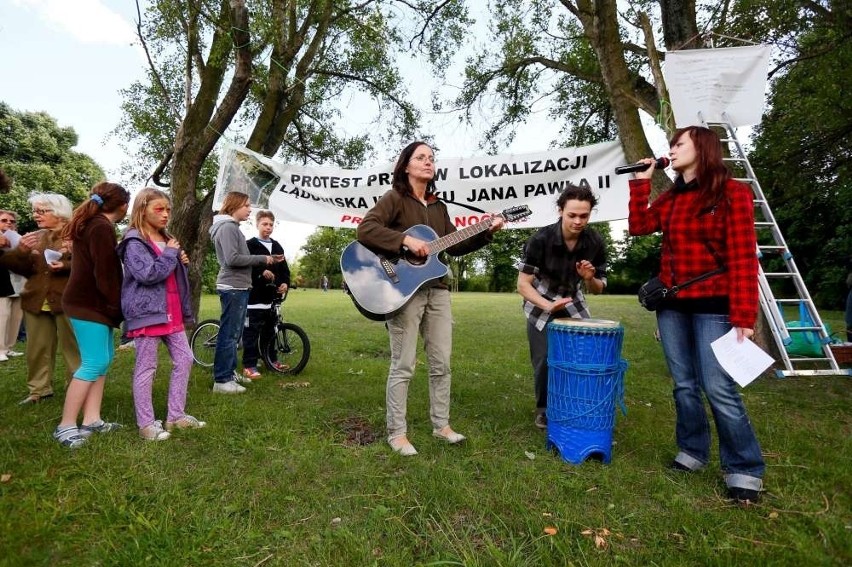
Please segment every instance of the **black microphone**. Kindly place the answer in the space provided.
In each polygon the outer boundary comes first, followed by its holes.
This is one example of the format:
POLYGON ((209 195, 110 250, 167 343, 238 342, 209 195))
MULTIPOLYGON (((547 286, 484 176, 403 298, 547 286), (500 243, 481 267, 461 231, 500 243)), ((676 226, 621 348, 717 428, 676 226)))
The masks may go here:
MULTIPOLYGON (((617 174, 622 174, 643 171, 647 170, 652 165, 642 162, 633 164, 616 167, 614 172, 617 174)), ((654 164, 655 169, 664 169, 669 166, 670 160, 666 157, 659 157, 654 164)))

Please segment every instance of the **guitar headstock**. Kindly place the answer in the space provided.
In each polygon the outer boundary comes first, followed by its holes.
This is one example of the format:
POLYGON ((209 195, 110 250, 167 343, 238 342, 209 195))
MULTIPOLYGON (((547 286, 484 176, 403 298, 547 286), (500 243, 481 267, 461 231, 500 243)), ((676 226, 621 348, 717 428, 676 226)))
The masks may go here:
POLYGON ((531 215, 532 213, 531 209, 526 205, 520 205, 504 209, 501 214, 506 222, 515 222, 531 215))

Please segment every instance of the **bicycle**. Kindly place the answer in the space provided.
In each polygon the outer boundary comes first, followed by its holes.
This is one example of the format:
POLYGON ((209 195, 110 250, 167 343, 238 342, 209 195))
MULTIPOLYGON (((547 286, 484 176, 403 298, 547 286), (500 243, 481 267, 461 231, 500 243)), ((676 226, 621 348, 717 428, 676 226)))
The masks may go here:
MULTIPOLYGON (((259 351, 267 368, 279 373, 296 375, 304 369, 310 357, 310 341, 305 331, 298 325, 284 321, 281 311, 281 307, 286 298, 287 293, 274 299, 264 322, 264 327, 259 335, 259 351), (268 332, 270 328, 274 329, 273 333, 268 332)), ((214 363, 214 356, 220 323, 218 319, 208 319, 200 322, 192 334, 190 341, 194 362, 202 367, 212 367, 214 363)))

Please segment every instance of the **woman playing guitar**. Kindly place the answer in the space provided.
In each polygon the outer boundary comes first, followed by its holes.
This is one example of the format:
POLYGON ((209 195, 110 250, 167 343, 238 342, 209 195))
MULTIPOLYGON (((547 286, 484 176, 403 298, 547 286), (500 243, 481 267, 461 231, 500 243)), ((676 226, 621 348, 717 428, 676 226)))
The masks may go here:
MULTIPOLYGON (((463 441, 465 437, 452 429, 449 424, 450 385, 451 381, 452 319, 449 290, 441 277, 423 284, 403 307, 389 316, 386 322, 390 337, 391 357, 386 393, 388 442, 393 450, 404 456, 416 455, 417 451, 408 439, 406 417, 408 386, 414 371, 418 331, 422 334, 429 367, 430 413, 434 436, 452 444, 463 441)), ((441 237, 456 231, 444 204, 436 197, 434 152, 428 144, 418 141, 410 144, 402 151, 393 170, 392 187, 366 215, 357 230, 358 242, 376 252, 398 257, 406 249, 407 254, 425 258, 431 253, 428 242, 403 232, 416 225, 427 225, 441 237)), ((491 241, 493 233, 503 227, 502 217, 494 217, 489 230, 446 249, 450 255, 458 256, 477 250, 491 241)))

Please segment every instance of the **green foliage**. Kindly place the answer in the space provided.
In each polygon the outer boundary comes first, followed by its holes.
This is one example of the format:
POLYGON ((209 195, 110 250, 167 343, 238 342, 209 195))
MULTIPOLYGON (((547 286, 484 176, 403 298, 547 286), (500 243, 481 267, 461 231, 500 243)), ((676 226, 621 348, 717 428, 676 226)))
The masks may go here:
MULTIPOLYGON (((852 499, 851 389, 846 377, 759 379, 741 392, 767 461, 765 493, 759 505, 741 509, 726 501, 716 451, 705 471, 688 475, 666 469, 676 451, 671 385, 660 348, 653 338, 654 318, 629 297, 592 296, 589 305, 596 317, 620 320, 625 328, 623 355, 630 363, 625 380, 626 416, 617 415, 611 464, 590 461, 575 467, 545 448, 545 436, 532 425, 534 398, 524 319, 517 294, 453 294, 454 336, 451 424, 469 440, 453 447, 432 438, 429 414, 428 375, 422 349, 409 392, 409 435, 420 454, 406 459, 392 453, 385 442, 385 388, 389 359, 387 330, 361 317, 343 292, 296 291, 287 297, 285 316, 307 330, 313 354, 302 375, 282 378, 267 372, 240 397, 211 394, 211 370, 194 367, 189 385, 187 412, 207 422, 205 429, 178 431, 167 441, 152 444, 137 437, 132 397, 133 351, 118 351, 106 385, 102 416, 125 424, 124 430, 96 436, 78 451, 63 450, 50 436, 58 421, 65 392, 60 356, 53 399, 34 406, 15 406, 25 394, 26 362, 18 357, 4 363, 0 394, 4 410, 0 428, 0 531, 0 564, 9 565, 363 566, 457 565, 522 567, 584 565, 845 565, 852 557, 848 525, 852 499)), ((157 419, 165 418, 170 363, 163 347, 153 397, 157 419)), ((204 296, 202 318, 218 316, 217 297, 204 296)), ((842 313, 826 312, 823 317, 839 329, 842 313)))
POLYGON ((220 267, 216 255, 214 246, 210 243, 207 248, 202 265, 201 282, 203 293, 213 294, 216 293, 216 281, 220 267))
POLYGON ((615 294, 636 292, 640 285, 659 272, 662 237, 661 233, 643 236, 630 236, 626 234, 617 251, 611 248, 611 260, 607 286, 607 292, 615 294))
POLYGON ((827 308, 841 308, 846 296, 845 278, 852 265, 852 118, 852 78, 848 71, 852 63, 852 40, 846 27, 825 18, 802 35, 797 43, 799 61, 773 83, 770 98, 770 108, 756 132, 755 147, 751 157, 763 189, 808 287, 818 304, 827 308))
POLYGON ((21 112, 11 109, 7 104, 0 102, 0 166, 12 180, 13 184, 9 193, 0 194, 0 208, 16 211, 23 216, 18 228, 24 232, 32 229, 35 225, 29 216, 30 206, 27 199, 30 194, 37 192, 47 192, 63 194, 76 204, 85 199, 90 188, 104 178, 104 173, 93 159, 72 149, 77 143, 77 136, 72 128, 59 126, 54 118, 43 112, 21 112))
POLYGON ((475 268, 474 273, 470 274, 471 282, 467 283, 460 283, 459 290, 474 291, 485 291, 506 292, 515 290, 518 272, 515 266, 521 255, 525 243, 537 229, 513 229, 494 232, 492 243, 469 255, 468 265, 475 268), (486 275, 486 284, 483 289, 477 275, 486 275))
POLYGON ((327 227, 319 227, 308 238, 301 250, 304 254, 300 259, 299 274, 307 287, 319 287, 322 276, 327 275, 331 289, 340 289, 342 282, 342 276, 340 266, 340 257, 345 247, 356 238, 355 229, 338 229, 327 227))

